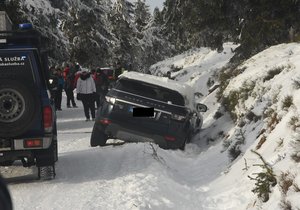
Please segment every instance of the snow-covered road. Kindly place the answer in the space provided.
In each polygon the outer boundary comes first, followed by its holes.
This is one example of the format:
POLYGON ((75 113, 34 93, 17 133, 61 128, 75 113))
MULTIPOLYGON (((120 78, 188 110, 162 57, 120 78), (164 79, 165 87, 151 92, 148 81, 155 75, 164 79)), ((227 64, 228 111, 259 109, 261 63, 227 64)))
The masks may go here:
POLYGON ((123 145, 92 148, 89 145, 89 139, 92 128, 94 122, 85 122, 82 107, 76 109, 70 109, 64 108, 58 115, 59 159, 57 166, 57 176, 55 180, 49 181, 36 181, 37 173, 35 167, 28 169, 23 168, 20 164, 10 167, 1 168, 1 172, 7 179, 13 199, 15 210, 29 209, 121 209, 205 209, 201 204, 205 196, 206 187, 202 186, 215 179, 226 166, 224 154, 219 153, 220 148, 210 149, 205 152, 195 144, 188 144, 186 151, 166 151, 146 143, 132 143, 123 145))

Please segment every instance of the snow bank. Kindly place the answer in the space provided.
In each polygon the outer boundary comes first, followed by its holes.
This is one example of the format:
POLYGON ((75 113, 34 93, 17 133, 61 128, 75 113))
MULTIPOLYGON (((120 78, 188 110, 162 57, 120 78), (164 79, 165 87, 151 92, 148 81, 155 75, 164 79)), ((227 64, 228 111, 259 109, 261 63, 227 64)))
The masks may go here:
POLYGON ((239 123, 246 124, 240 128, 235 129, 241 129, 244 134, 246 144, 242 150, 245 154, 238 159, 232 166, 228 174, 219 177, 215 182, 211 183, 210 187, 216 190, 221 187, 223 189, 220 193, 214 194, 206 202, 216 208, 221 208, 221 203, 228 205, 233 204, 227 209, 237 209, 236 206, 240 206, 240 209, 280 209, 286 206, 290 203, 292 209, 300 206, 300 202, 293 199, 300 194, 291 186, 287 188, 285 193, 281 187, 289 178, 293 184, 300 184, 297 178, 299 175, 299 164, 291 158, 300 150, 298 130, 299 112, 300 102, 298 81, 300 81, 300 73, 298 70, 300 67, 300 44, 295 43, 273 46, 245 61, 238 69, 242 69, 242 73, 231 80, 225 91, 225 97, 235 92, 239 94, 239 100, 234 111, 237 115, 239 123), (257 164, 263 164, 258 155, 257 155, 250 150, 257 151, 272 168, 276 177, 277 185, 271 188, 270 199, 265 203, 258 199, 251 191, 255 186, 255 181, 249 179, 249 176, 256 177, 258 172, 265 172, 262 167, 257 166, 257 164), (251 120, 249 113, 258 120, 255 124, 253 119, 251 120), (251 136, 250 127, 254 130, 251 136))

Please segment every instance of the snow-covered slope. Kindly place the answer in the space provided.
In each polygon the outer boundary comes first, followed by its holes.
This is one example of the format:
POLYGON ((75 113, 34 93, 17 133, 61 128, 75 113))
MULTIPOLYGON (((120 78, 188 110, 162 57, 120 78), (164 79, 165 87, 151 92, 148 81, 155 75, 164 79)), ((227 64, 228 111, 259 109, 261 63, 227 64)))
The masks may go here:
MULTIPOLYGON (((163 74, 168 71, 173 71, 172 75, 178 80, 185 81, 201 93, 199 99, 203 103, 207 104, 210 109, 205 115, 205 129, 193 141, 203 147, 203 138, 207 143, 219 146, 223 144, 220 152, 228 154, 230 160, 234 160, 228 169, 216 180, 203 187, 207 190, 208 197, 202 203, 203 209, 286 209, 300 207, 300 203, 296 199, 299 194, 300 169, 299 165, 300 155, 299 129, 300 125, 299 113, 300 101, 299 93, 300 85, 300 45, 296 43, 276 45, 254 56, 233 70, 230 68, 224 71, 232 77, 224 93, 224 98, 230 101, 232 115, 236 116, 236 124, 231 123, 224 111, 216 101, 216 90, 210 94, 209 87, 211 80, 215 81, 214 75, 218 74, 221 67, 230 60, 232 49, 236 48, 229 43, 225 45, 223 55, 207 49, 199 49, 190 54, 177 56, 166 61, 152 66, 152 72, 158 75, 163 74), (264 180, 262 176, 268 174, 265 165, 274 174, 269 176, 276 178, 273 182, 264 180), (265 184, 259 189, 256 184, 265 184), (256 195, 251 191, 256 188, 256 195), (266 185, 270 189, 263 189, 266 185)), ((217 146, 212 146, 208 150, 212 150, 217 146)))
MULTIPOLYGON (((300 45, 297 43, 291 43, 274 46, 254 56, 242 64, 238 69, 244 69, 242 73, 231 80, 228 86, 225 90, 225 95, 228 96, 238 93, 239 99, 233 112, 237 115, 239 125, 245 125, 238 128, 243 133, 245 145, 242 151, 246 153, 234 164, 228 174, 218 178, 218 180, 211 184, 211 188, 217 189, 221 188, 223 192, 217 195, 212 192, 212 196, 208 202, 220 200, 226 203, 235 200, 240 200, 234 205, 243 207, 239 209, 289 209, 288 206, 295 209, 300 207, 300 203, 296 198, 300 195, 298 186, 300 183, 299 150, 300 152, 299 135, 299 115, 300 99, 299 95, 300 67, 300 45), (267 202, 263 203, 257 200, 250 191, 255 187, 256 180, 250 180, 248 176, 257 177, 256 173, 261 172, 265 173, 266 169, 256 165, 260 164, 264 165, 258 155, 259 153, 272 170, 276 178, 277 183, 275 187, 270 187, 270 198, 267 202)), ((215 202, 214 208, 222 208, 222 202, 215 202)))
POLYGON ((98 148, 89 148, 89 139, 92 126, 92 122, 85 122, 82 107, 76 110, 63 107, 63 111, 58 113, 59 143, 59 161, 57 165, 57 178, 51 181, 41 182, 34 180, 37 172, 33 169, 25 170, 19 166, 1 168, 1 173, 8 178, 10 190, 13 198, 15 209, 159 209, 218 210, 223 209, 232 210, 261 209, 265 210, 284 209, 296 209, 300 207, 299 196, 300 177, 299 172, 300 148, 298 127, 300 127, 298 106, 300 102, 299 94, 300 84, 300 44, 285 44, 272 47, 251 58, 238 67, 240 74, 232 78, 224 92, 225 97, 233 99, 237 96, 232 112, 237 118, 236 122, 232 121, 229 114, 225 112, 216 99, 217 76, 233 55, 232 51, 236 46, 227 42, 222 53, 203 48, 188 52, 152 66, 151 71, 158 75, 170 70, 175 80, 185 82, 194 87, 198 101, 208 105, 209 109, 204 115, 204 128, 183 151, 173 151, 163 150, 148 143, 128 144, 98 148), (252 191, 256 182, 248 177, 256 178, 258 174, 265 175, 264 160, 271 174, 275 174, 276 182, 271 180, 269 200, 263 203, 252 191))

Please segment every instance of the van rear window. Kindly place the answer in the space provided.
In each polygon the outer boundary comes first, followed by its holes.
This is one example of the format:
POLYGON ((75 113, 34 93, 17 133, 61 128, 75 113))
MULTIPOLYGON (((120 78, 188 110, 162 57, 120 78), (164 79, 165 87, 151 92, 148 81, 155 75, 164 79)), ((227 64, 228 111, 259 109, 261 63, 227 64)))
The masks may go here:
POLYGON ((25 51, 16 51, 0 50, 0 74, 3 79, 4 77, 16 79, 18 78, 31 82, 35 81, 35 80, 32 67, 31 57, 29 53, 25 51))

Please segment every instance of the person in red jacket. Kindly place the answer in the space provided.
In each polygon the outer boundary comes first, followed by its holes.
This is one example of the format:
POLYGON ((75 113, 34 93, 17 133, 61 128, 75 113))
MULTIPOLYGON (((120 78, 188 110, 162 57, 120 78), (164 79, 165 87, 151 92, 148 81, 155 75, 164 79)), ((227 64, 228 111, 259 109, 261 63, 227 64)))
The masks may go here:
POLYGON ((70 69, 69 64, 67 64, 63 72, 63 76, 66 81, 67 76, 70 72, 70 69))

